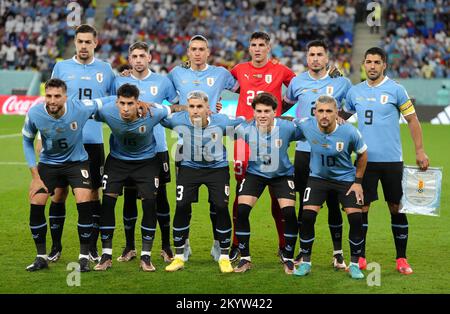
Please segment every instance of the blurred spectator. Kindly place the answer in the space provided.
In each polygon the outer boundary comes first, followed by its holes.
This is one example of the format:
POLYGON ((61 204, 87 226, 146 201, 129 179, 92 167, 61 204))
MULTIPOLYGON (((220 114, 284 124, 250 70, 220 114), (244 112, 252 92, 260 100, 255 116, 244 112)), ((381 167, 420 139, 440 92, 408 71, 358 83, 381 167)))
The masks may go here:
MULTIPOLYGON (((2 10, 0 12, 0 68, 27 70, 37 70, 42 72, 44 81, 49 78, 56 59, 64 54, 66 48, 68 43, 74 36, 74 30, 68 27, 66 20, 68 14, 67 5, 70 1, 64 0, 58 0, 54 1, 46 0, 4 0, 0 6, 2 10)), ((93 23, 95 20, 95 1, 82 0, 77 2, 85 9, 87 21, 93 23)))
POLYGON ((153 55, 152 67, 168 70, 183 61, 186 51, 186 45, 191 35, 202 34, 209 39, 211 51, 211 63, 229 68, 248 59, 248 38, 252 32, 259 30, 268 32, 272 39, 272 55, 283 63, 291 66, 300 71, 304 70, 306 62, 304 52, 307 41, 318 38, 327 39, 333 48, 331 52, 335 57, 331 62, 337 62, 347 74, 351 72, 350 59, 352 50, 355 11, 352 7, 353 1, 315 1, 291 0, 266 1, 250 0, 237 1, 229 0, 151 1, 135 0, 126 1, 122 0, 107 8, 104 30, 100 32, 99 39, 101 58, 105 59, 109 57, 117 64, 121 64, 116 53, 126 58, 129 43, 138 40, 147 41, 151 47, 153 55))
POLYGON ((448 34, 450 22, 449 18, 450 8, 448 1, 412 0, 398 0, 389 2, 387 12, 386 35, 382 41, 382 47, 387 51, 389 64, 388 75, 393 77, 410 78, 423 78, 427 79, 436 78, 450 78, 450 38, 448 34))

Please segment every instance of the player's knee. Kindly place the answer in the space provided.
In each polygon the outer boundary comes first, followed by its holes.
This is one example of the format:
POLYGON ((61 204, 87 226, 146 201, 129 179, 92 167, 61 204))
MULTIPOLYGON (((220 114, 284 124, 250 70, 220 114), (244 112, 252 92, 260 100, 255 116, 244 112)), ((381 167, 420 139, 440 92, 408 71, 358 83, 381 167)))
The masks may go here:
POLYGON ((57 203, 64 203, 67 198, 68 193, 68 189, 66 188, 56 188, 55 187, 54 194, 52 197, 52 202, 57 203))
POLYGON ((315 224, 316 219, 317 215, 317 212, 312 210, 306 209, 304 209, 302 213, 302 222, 304 225, 307 224, 315 224))
POLYGON ((395 215, 399 213, 399 204, 391 203, 393 202, 388 202, 388 206, 391 214, 395 215))

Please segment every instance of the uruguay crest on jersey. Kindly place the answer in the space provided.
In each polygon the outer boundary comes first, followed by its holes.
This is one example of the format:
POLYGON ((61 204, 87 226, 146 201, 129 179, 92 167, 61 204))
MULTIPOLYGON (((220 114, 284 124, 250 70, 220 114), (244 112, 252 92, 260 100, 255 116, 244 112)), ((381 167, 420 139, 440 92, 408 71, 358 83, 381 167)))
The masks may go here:
POLYGON ((380 99, 380 103, 382 104, 386 104, 388 101, 388 95, 382 94, 380 99))
POLYGON ((139 133, 144 134, 146 131, 146 126, 145 125, 141 125, 139 128, 139 133))
POLYGON ((72 121, 74 122, 71 122, 70 127, 70 129, 74 131, 77 130, 78 126, 76 121, 72 121))
POLYGON ((216 80, 212 77, 207 77, 206 81, 208 86, 211 87, 214 85, 215 81, 216 80))
POLYGON ((151 86, 150 89, 151 94, 154 96, 156 96, 158 93, 158 86, 151 86))
POLYGON ((269 84, 272 82, 272 74, 266 74, 265 77, 265 81, 268 85, 269 84))
POLYGON ((211 132, 211 137, 212 141, 216 142, 218 138, 218 133, 213 132, 212 134, 211 132))
POLYGON ((328 86, 326 86, 326 94, 330 96, 332 96, 334 91, 334 87, 330 85, 328 86))
POLYGON ((336 149, 339 153, 340 152, 344 149, 344 142, 343 142, 339 141, 341 142, 336 142, 336 149))
POLYGON ((282 144, 282 139, 276 139, 275 142, 275 147, 277 148, 281 148, 282 144))
POLYGON ((102 83, 103 81, 103 73, 101 72, 97 72, 96 74, 96 78, 98 82, 98 83, 102 83))

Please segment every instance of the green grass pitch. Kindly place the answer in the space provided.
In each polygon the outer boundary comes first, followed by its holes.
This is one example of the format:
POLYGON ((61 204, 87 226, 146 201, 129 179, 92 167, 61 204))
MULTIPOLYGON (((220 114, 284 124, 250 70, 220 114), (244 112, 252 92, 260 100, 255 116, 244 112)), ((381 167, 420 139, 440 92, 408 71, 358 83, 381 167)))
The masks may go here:
MULTIPOLYGON (((68 199, 66 223, 64 229, 62 258, 49 269, 35 273, 26 272, 25 267, 34 260, 35 250, 28 224, 29 215, 28 192, 30 177, 22 151, 22 139, 20 135, 24 117, 16 116, 0 116, 0 267, 2 271, 0 282, 0 293, 157 293, 170 294, 197 293, 201 294, 218 293, 273 293, 277 294, 294 293, 448 293, 450 277, 447 264, 450 259, 450 217, 448 207, 450 192, 450 181, 447 172, 450 166, 447 150, 450 146, 449 127, 423 124, 425 147, 431 161, 431 165, 444 167, 440 217, 409 216, 410 236, 408 246, 408 258, 415 272, 409 276, 400 275, 395 269, 395 252, 390 225, 390 217, 384 201, 375 202, 370 213, 367 252, 368 262, 378 262, 381 268, 380 286, 369 286, 366 280, 352 281, 345 272, 335 272, 331 266, 332 247, 327 222, 327 213, 325 209, 320 213, 316 225, 316 241, 314 246, 312 273, 305 278, 285 275, 276 255, 277 241, 275 226, 270 213, 270 200, 266 190, 250 215, 252 235, 251 245, 254 268, 245 274, 220 274, 218 266, 209 255, 212 242, 212 236, 206 188, 202 187, 198 204, 194 204, 190 235, 193 254, 184 270, 174 273, 164 272, 165 264, 159 256, 160 246, 160 235, 158 230, 153 251, 153 260, 157 269, 156 273, 145 273, 139 270, 137 259, 128 263, 115 262, 115 258, 120 254, 124 244, 122 218, 122 199, 116 205, 116 216, 117 228, 115 234, 113 268, 106 272, 93 272, 81 274, 80 286, 69 286, 66 280, 71 271, 66 269, 69 263, 77 261, 79 244, 76 229, 77 215, 73 197, 68 199)), ((403 139, 405 164, 415 164, 415 155, 408 128, 402 124, 401 129, 403 139)), ((175 185, 173 177, 168 189, 172 220, 175 206, 175 185)), ((347 241, 348 224, 344 216, 344 254, 348 263, 349 249, 347 241)), ((51 241, 49 231, 46 244, 49 248, 51 241)), ((138 227, 136 239, 140 239, 140 232, 138 227)), ((236 182, 232 179, 232 192, 236 182)), ((290 145, 293 154, 294 145, 290 145)), ((168 137, 172 143, 174 138, 168 137)))

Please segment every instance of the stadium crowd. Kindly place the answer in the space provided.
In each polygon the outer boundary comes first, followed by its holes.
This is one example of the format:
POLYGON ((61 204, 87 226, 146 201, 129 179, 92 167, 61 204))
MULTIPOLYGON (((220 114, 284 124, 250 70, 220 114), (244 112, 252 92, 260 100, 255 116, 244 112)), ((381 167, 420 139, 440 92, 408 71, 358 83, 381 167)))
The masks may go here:
MULTIPOLYGON (((36 70, 42 72, 44 79, 50 77, 51 71, 56 61, 64 55, 65 49, 75 33, 74 29, 68 26, 67 21, 68 10, 67 5, 68 1, 60 0, 56 1, 42 0, 33 0, 29 1, 21 0, 5 0, 0 7, 0 69, 21 70, 36 70)), ((93 25, 95 14, 95 9, 93 8, 90 0, 77 1, 84 8, 82 18, 93 25)))
MULTIPOLYGON (((335 63, 346 76, 353 71, 350 63, 352 52, 355 16, 358 11, 359 0, 345 1, 281 0, 269 2, 255 0, 233 1, 202 0, 198 1, 162 1, 120 0, 107 8, 103 28, 100 34, 97 57, 107 61, 116 69, 127 63, 126 56, 130 42, 145 41, 150 43, 153 56, 152 67, 156 72, 168 73, 175 65, 186 60, 186 42, 192 35, 200 33, 211 39, 211 64, 221 65, 229 69, 243 60, 249 59, 247 34, 240 30, 259 29, 272 35, 272 55, 298 74, 305 70, 305 44, 312 39, 320 38, 329 40, 332 57, 331 64, 335 63)), ((429 78, 449 77, 450 38, 448 34, 449 25, 447 1, 413 0, 388 1, 383 19, 386 23, 386 33, 380 45, 388 52, 390 66, 388 74, 392 77, 410 78, 414 77, 429 78)), ((67 1, 30 0, 6 0, 0 10, 0 69, 36 70, 42 72, 44 80, 49 77, 54 64, 63 57, 65 50, 75 31, 66 24, 67 1)), ((79 2, 83 8, 82 20, 93 26, 96 14, 95 1, 85 0, 79 2)))
POLYGON ((450 23, 449 16, 450 8, 447 1, 415 0, 401 0, 389 2, 386 19, 386 35, 383 39, 381 45, 389 54, 389 62, 390 64, 388 73, 390 77, 411 78, 446 78, 450 77, 450 37, 448 33, 450 23))
POLYGON ((139 40, 151 43, 154 58, 152 66, 157 71, 167 72, 176 65, 185 60, 186 40, 195 34, 203 34, 210 39, 213 59, 211 63, 229 68, 243 60, 248 59, 248 37, 242 30, 253 29, 263 30, 272 35, 273 44, 272 55, 298 73, 304 71, 305 49, 306 43, 313 38, 326 38, 332 43, 332 54, 338 56, 336 61, 346 74, 351 72, 350 61, 353 38, 352 34, 354 21, 355 10, 349 1, 326 1, 319 5, 314 1, 303 1, 287 0, 271 2, 250 0, 240 1, 174 1, 168 2, 160 1, 148 2, 140 0, 133 1, 120 1, 108 8, 103 31, 99 39, 101 47, 99 56, 108 61, 115 67, 125 63, 129 43, 139 40))

